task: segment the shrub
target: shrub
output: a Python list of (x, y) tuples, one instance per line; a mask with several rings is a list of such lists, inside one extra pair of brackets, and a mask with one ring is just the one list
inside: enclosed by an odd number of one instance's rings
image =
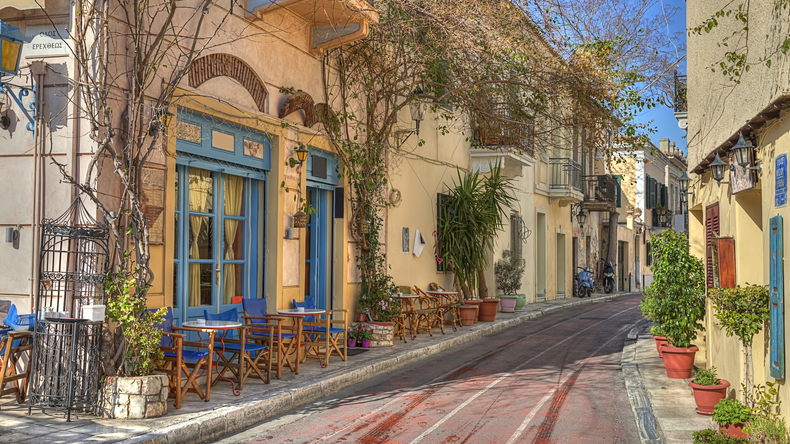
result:
[(732, 424), (746, 424), (752, 421), (753, 416), (745, 405), (739, 401), (734, 399), (721, 399), (716, 405), (713, 410), (712, 419), (723, 427)]
[(750, 442), (743, 438), (736, 438), (721, 434), (717, 431), (712, 429), (705, 429), (705, 430), (694, 432), (693, 436), (694, 440), (694, 444), (747, 444)]
[(663, 337), (666, 335), (661, 327), (662, 326), (652, 326), (650, 330), (651, 334), (651, 335), (656, 336)]
[(750, 434), (752, 442), (758, 444), (786, 444), (790, 443), (790, 435), (788, 432), (784, 418), (777, 418), (771, 419), (755, 417), (749, 426), (745, 427), (744, 431)]
[(505, 295), (513, 295), (517, 293), (521, 286), (522, 277), (525, 271), (526, 261), (517, 257), (517, 255), (513, 254), (508, 250), (504, 250), (501, 259), (495, 263), (494, 271), (498, 287)]
[(716, 373), (716, 368), (712, 367), (709, 369), (699, 369), (695, 374), (694, 378), (692, 382), (697, 385), (710, 386), (716, 385), (719, 383), (719, 379)]
[(369, 340), (373, 340), (374, 336), (372, 328), (366, 324), (360, 323), (355, 327), (351, 328), (347, 336), (352, 339), (356, 339), (358, 341)]

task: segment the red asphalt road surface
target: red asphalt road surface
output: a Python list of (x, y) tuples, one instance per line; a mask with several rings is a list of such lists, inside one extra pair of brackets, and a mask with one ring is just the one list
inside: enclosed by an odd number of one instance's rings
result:
[(640, 443), (639, 437), (620, 371), (620, 358), (625, 336), (631, 327), (642, 319), (638, 306), (639, 296), (628, 296), (611, 301), (566, 309), (440, 354), (342, 391), (336, 396), (296, 409), (302, 412), (296, 420), (256, 434), (254, 427), (234, 442), (270, 443), (541, 443)]

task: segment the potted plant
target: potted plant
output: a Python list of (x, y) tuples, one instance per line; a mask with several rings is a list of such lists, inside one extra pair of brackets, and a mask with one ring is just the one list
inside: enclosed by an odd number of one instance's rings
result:
[(478, 309), (476, 305), (464, 304), (459, 307), (461, 319), (460, 320), (460, 324), (463, 326), (470, 326), (474, 324), (477, 317), (477, 313)]
[(355, 336), (357, 343), (361, 345), (362, 348), (370, 348), (371, 342), (374, 338), (373, 329), (367, 325), (361, 323), (356, 326)]
[(663, 358), (663, 352), (662, 347), (668, 343), (667, 339), (660, 326), (651, 326), (651, 334), (655, 341), (659, 357)]
[(697, 405), (697, 413), (705, 415), (711, 415), (714, 408), (720, 400), (726, 398), (727, 393), (727, 389), (730, 385), (728, 381), (718, 378), (715, 367), (708, 369), (701, 369), (696, 372), (694, 378), (689, 384), (693, 391), (695, 401)]
[[(644, 317), (652, 321), (656, 322), (655, 310), (657, 302), (656, 295), (653, 293), (646, 291), (643, 295), (644, 299), (640, 303), (640, 308)], [(665, 334), (660, 325), (655, 325), (651, 327), (650, 331), (656, 342), (656, 346), (659, 357), (663, 357), (662, 346), (668, 343)]]
[(349, 327), (348, 330), (347, 336), (347, 340), (348, 348), (355, 348), (358, 340), (357, 331), (358, 330), (354, 327)]
[(518, 301), (517, 291), (521, 286), (522, 277), (525, 270), (526, 262), (523, 258), (519, 258), (516, 254), (512, 254), (510, 250), (504, 250), (501, 259), (495, 263), (494, 271), (498, 287), (504, 294), (500, 295), (501, 303), (501, 311), (510, 313), (514, 312)]
[(698, 348), (690, 343), (697, 338), (697, 331), (705, 331), (701, 322), (705, 315), (705, 271), (702, 261), (689, 253), (686, 236), (673, 230), (666, 230), (652, 238), (653, 254), (652, 270), (654, 275), (654, 282), (644, 290), (647, 300), (652, 299), (651, 316), (659, 323), (669, 343), (661, 348), (668, 377), (684, 379), (692, 376), (694, 358)]
[(706, 429), (704, 430), (693, 432), (693, 444), (749, 444), (749, 440), (742, 438), (734, 438), (713, 429)]
[(741, 438), (748, 438), (742, 429), (752, 421), (753, 417), (749, 410), (744, 404), (737, 400), (733, 399), (722, 399), (716, 405), (713, 410), (712, 419), (719, 424), (719, 430), (721, 434), (725, 434), (732, 437)]

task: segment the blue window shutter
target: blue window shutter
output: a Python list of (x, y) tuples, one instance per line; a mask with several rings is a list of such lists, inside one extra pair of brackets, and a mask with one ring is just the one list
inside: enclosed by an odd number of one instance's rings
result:
[(783, 281), (783, 225), (781, 216), (776, 216), (770, 219), (770, 296), (771, 300), (770, 315), (770, 366), (771, 376), (778, 380), (785, 380), (784, 350)]

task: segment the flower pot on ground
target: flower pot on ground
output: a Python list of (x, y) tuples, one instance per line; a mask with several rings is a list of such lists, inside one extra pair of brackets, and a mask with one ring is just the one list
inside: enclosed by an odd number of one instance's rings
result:
[(356, 346), (357, 341), (354, 337), (354, 339), (349, 338), (348, 341), (348, 348), (355, 348)]
[(371, 340), (362, 340), (361, 342), (362, 348), (370, 348), (371, 342)]
[(506, 313), (515, 313), (515, 307), (517, 302), (518, 296), (514, 295), (500, 295), (501, 305), (501, 312)]
[(748, 439), (748, 435), (744, 432), (744, 427), (746, 427), (746, 424), (731, 424), (726, 426), (720, 426), (719, 430), (720, 434), (721, 434), (735, 438), (739, 438)]
[(359, 322), (364, 322), (368, 319), (367, 318), (365, 313), (357, 313), (356, 317), (356, 321)]
[(663, 352), (662, 350), (663, 346), (667, 345), (667, 338), (662, 336), (653, 336), (654, 340), (655, 339), (657, 351), (660, 358), (663, 358)]
[(486, 298), (488, 299), (483, 299), (479, 306), (479, 310), (478, 319), (481, 322), (494, 322), (496, 317), (497, 310), (500, 299), (496, 298)]
[(461, 318), (460, 322), (462, 326), (470, 326), (474, 324), (477, 313), (477, 305), (472, 305), (465, 304), (460, 306), (460, 312)]
[(475, 312), (473, 322), (475, 325), (478, 321), (480, 304), (482, 303), (482, 299), (468, 299), (463, 302), (467, 305), (473, 305), (475, 308)]
[(689, 386), (692, 388), (697, 406), (696, 412), (703, 415), (712, 415), (714, 408), (720, 400), (725, 399), (727, 394), (727, 389), (730, 385), (728, 381), (717, 378), (715, 366), (710, 369), (702, 369), (697, 371), (693, 380), (689, 382)]
[(515, 311), (522, 311), (524, 306), (526, 305), (526, 295), (524, 294), (518, 294), (517, 303), (516, 301)]
[(669, 345), (663, 345), (662, 349), (663, 358), (667, 376), (674, 379), (684, 379), (691, 378), (693, 373), (693, 368), (695, 355), (698, 350), (698, 346), (692, 345), (689, 347), (677, 347)]
[(753, 420), (753, 416), (745, 405), (739, 401), (734, 399), (722, 399), (716, 405), (713, 410), (712, 419), (719, 424), (719, 430), (721, 434), (725, 434), (732, 437), (747, 438), (747, 436), (742, 429)]

